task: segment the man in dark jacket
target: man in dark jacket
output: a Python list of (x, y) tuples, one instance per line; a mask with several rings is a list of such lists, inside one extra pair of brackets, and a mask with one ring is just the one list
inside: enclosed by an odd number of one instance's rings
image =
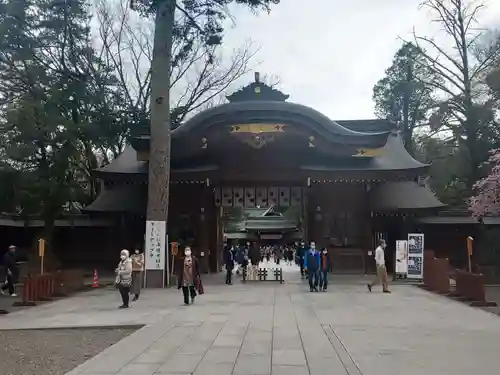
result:
[(296, 252), (296, 259), (300, 269), (301, 278), (304, 278), (304, 264), (305, 258), (307, 251), (306, 247), (305, 242), (301, 242), (301, 244), (297, 247)]
[(232, 275), (235, 263), (234, 255), (235, 251), (234, 247), (231, 247), (227, 252), (225, 261), (226, 271), (226, 284), (231, 285), (232, 283)]
[(13, 297), (16, 296), (14, 288), (15, 283), (17, 279), (19, 273), (18, 268), (16, 261), (16, 252), (17, 248), (12, 244), (9, 248), (8, 252), (4, 255), (3, 262), (5, 270), (6, 278), (6, 282), (1, 289), (2, 295), (6, 289), (8, 289), (9, 295)]
[(310, 248), (304, 258), (304, 269), (307, 270), (308, 277), (310, 289), (311, 292), (318, 291), (319, 274), (320, 266), (320, 254), (317, 250), (314, 242), (311, 242)]

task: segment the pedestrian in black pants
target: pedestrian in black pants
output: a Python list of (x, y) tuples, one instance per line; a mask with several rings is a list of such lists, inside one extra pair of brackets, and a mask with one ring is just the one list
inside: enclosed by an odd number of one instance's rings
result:
[(186, 247), (184, 251), (184, 257), (178, 260), (177, 275), (178, 289), (182, 289), (184, 304), (189, 305), (191, 296), (191, 302), (193, 304), (197, 295), (196, 288), (202, 292), (199, 264), (198, 259), (193, 255), (190, 247)]
[(122, 300), (122, 306), (120, 306), (121, 308), (125, 308), (129, 307), (130, 295), (130, 291), (131, 289), (130, 285), (119, 285), (118, 287)]
[(116, 274), (115, 284), (119, 291), (122, 299), (122, 304), (120, 308), (129, 308), (129, 298), (132, 280), (132, 261), (129, 256), (129, 250), (123, 249), (120, 253), (120, 261), (115, 272)]
[(231, 285), (232, 283), (232, 275), (234, 267), (234, 248), (230, 248), (232, 249), (229, 249), (226, 255), (226, 263), (225, 261), (226, 267), (226, 284)]
[(16, 297), (14, 286), (16, 282), (18, 275), (18, 270), (16, 258), (16, 252), (17, 248), (13, 245), (10, 245), (8, 251), (5, 255), (3, 260), (5, 269), (6, 279), (6, 283), (1, 287), (1, 292), (3, 295), (5, 290), (8, 290), (9, 296)]
[(320, 255), (319, 279), (319, 288), (324, 292), (328, 291), (327, 290), (328, 284), (328, 274), (330, 266), (330, 263), (327, 249), (323, 249)]
[(307, 250), (304, 242), (302, 242), (298, 248), (297, 246), (296, 253), (296, 259), (300, 268), (301, 279), (302, 277), (303, 279), (305, 275), (304, 268), (304, 257), (306, 256)]
[(316, 250), (315, 243), (311, 241), (311, 246), (304, 259), (305, 259), (304, 266), (307, 271), (309, 283), (310, 291), (318, 291), (319, 276), (320, 264), (320, 253)]

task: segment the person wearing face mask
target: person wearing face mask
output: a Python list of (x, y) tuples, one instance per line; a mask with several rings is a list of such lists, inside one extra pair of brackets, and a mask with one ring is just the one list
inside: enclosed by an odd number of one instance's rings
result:
[(376, 277), (372, 283), (367, 285), (369, 292), (372, 292), (372, 287), (378, 284), (382, 284), (383, 289), (383, 293), (391, 293), (388, 289), (388, 279), (385, 262), (385, 255), (384, 251), (386, 247), (386, 243), (384, 239), (379, 241), (379, 246), (376, 248), (374, 258), (375, 256), (376, 268)]
[(327, 290), (328, 282), (328, 277), (329, 267), (330, 269), (329, 261), (328, 252), (326, 248), (325, 248), (321, 251), (320, 258), (319, 279), (319, 288), (324, 292), (328, 291)]
[(309, 282), (310, 292), (318, 291), (319, 274), (320, 266), (320, 254), (316, 248), (315, 242), (311, 242), (309, 250), (304, 258), (304, 268), (307, 272)]
[(131, 292), (134, 296), (133, 301), (137, 301), (139, 298), (141, 287), (142, 282), (143, 278), (142, 278), (144, 266), (144, 255), (136, 248), (134, 252), (131, 256), (132, 266), (132, 281)]
[(116, 274), (115, 285), (118, 289), (120, 293), (122, 300), (122, 304), (120, 308), (129, 308), (129, 298), (130, 290), (132, 279), (132, 261), (129, 256), (129, 250), (123, 249), (120, 253), (120, 261), (117, 268), (115, 272)]
[(182, 289), (184, 301), (185, 306), (190, 304), (189, 297), (191, 297), (191, 303), (194, 303), (196, 295), (196, 286), (198, 286), (201, 295), (201, 282), (199, 268), (199, 264), (197, 258), (192, 255), (191, 247), (186, 247), (184, 252), (184, 256), (181, 260), (181, 267), (178, 267), (179, 271), (178, 280), (178, 289)]

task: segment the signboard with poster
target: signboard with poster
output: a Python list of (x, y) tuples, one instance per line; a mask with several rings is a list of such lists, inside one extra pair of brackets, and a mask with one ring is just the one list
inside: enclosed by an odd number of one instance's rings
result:
[(424, 245), (424, 234), (416, 233), (409, 233), (408, 236), (408, 279), (423, 279)]

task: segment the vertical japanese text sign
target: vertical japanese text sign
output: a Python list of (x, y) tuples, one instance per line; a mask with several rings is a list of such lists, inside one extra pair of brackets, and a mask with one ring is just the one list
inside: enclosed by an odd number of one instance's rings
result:
[(166, 221), (146, 221), (145, 256), (145, 263), (146, 270), (165, 270), (166, 235)]

